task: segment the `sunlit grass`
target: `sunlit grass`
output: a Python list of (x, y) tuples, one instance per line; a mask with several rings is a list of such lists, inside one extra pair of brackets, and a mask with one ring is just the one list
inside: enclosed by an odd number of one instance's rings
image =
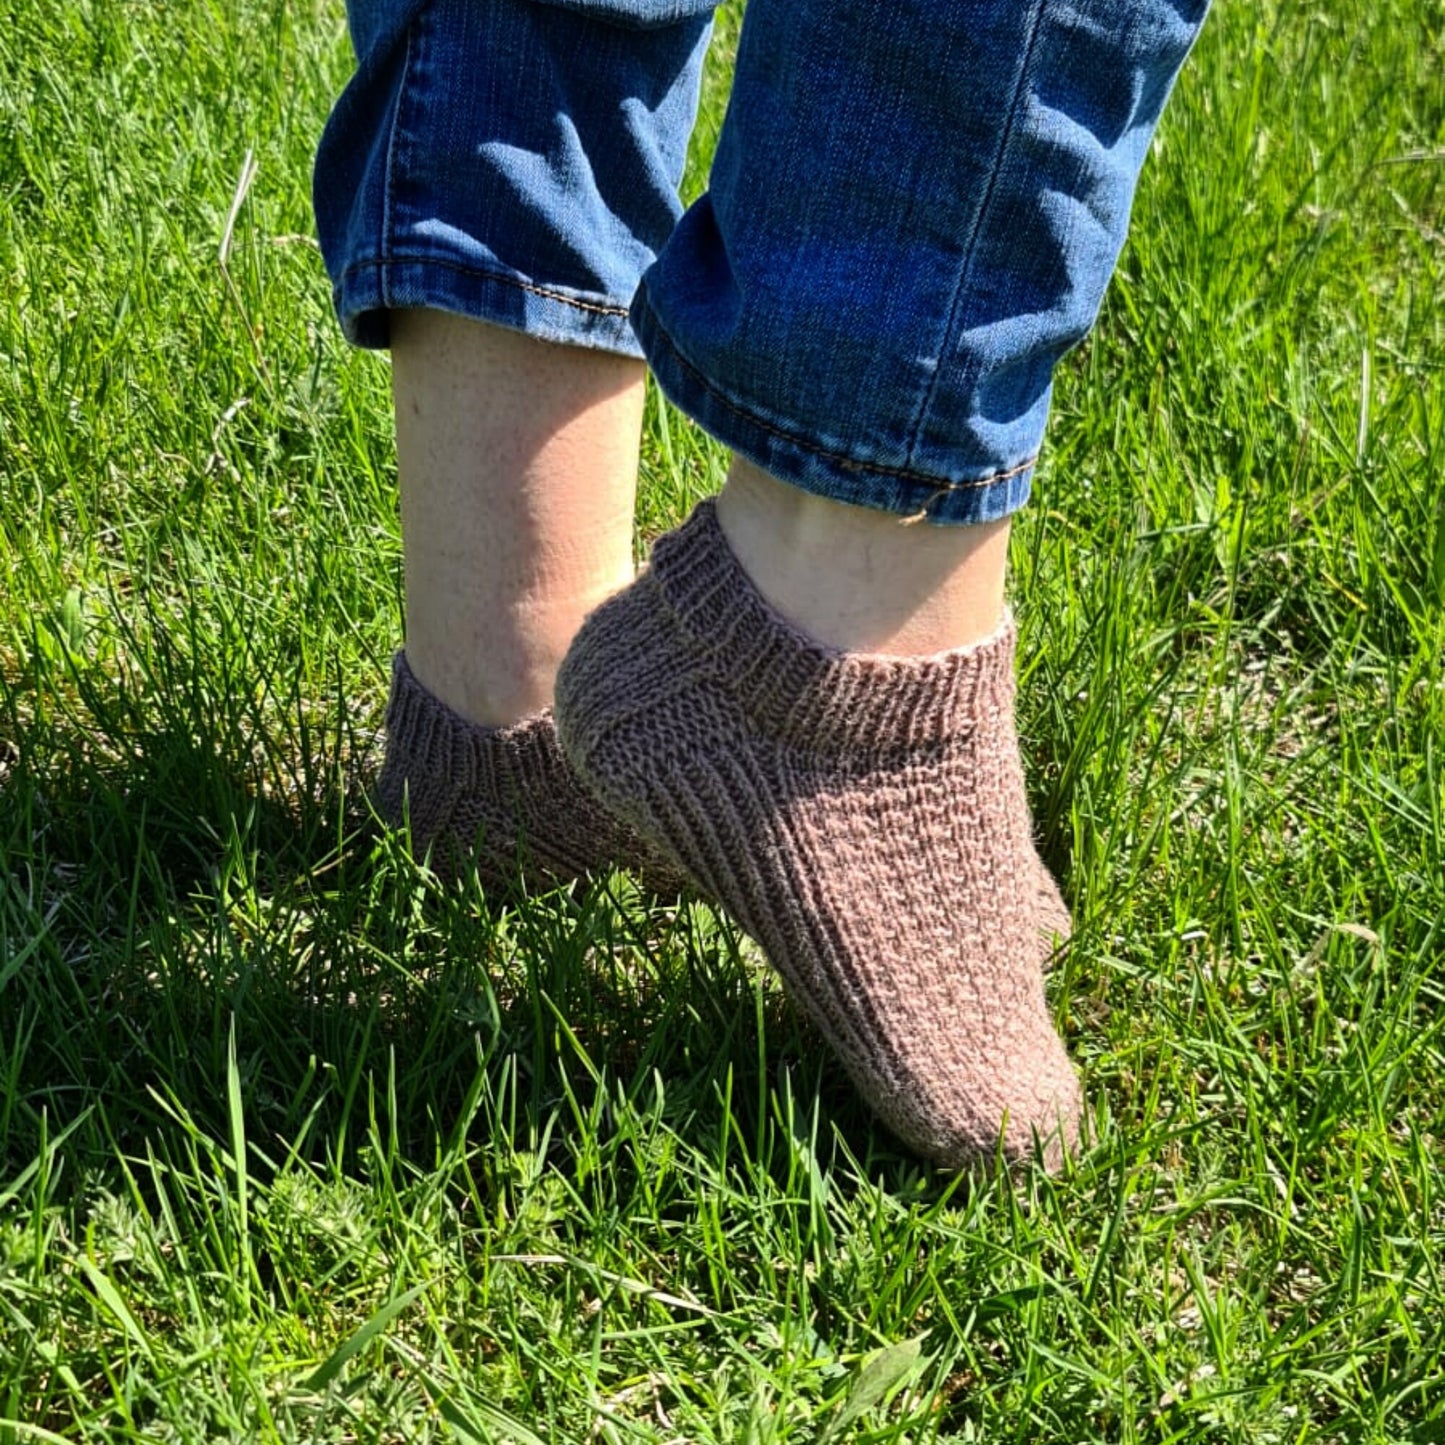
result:
[[(340, 4), (22, 2), (0, 27), (0, 1440), (1425, 1442), (1445, 1438), (1442, 972), (1445, 944), (1445, 14), (1436, 0), (1220, 3), (1164, 122), (1100, 330), (1061, 370), (1045, 463), (1013, 543), (1027, 765), (1045, 855), (1064, 879), (1078, 929), (1050, 996), (1090, 1096), (1092, 1146), (1064, 1177), (969, 1189), (921, 1167), (873, 1124), (732, 925), (697, 903), (663, 910), (619, 876), (499, 912), (422, 871), (367, 812), (389, 654), (398, 641), (400, 565), (385, 361), (344, 349), (308, 214), (310, 150), (349, 62)], [(654, 536), (721, 478), (719, 449), (654, 399), (649, 408), (639, 531)], [(730, 6), (700, 124), (695, 187), (723, 107)]]

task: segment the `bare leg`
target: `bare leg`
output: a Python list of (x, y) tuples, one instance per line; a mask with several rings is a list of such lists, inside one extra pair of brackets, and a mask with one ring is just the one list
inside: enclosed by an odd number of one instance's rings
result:
[(995, 632), (1002, 617), (1009, 520), (966, 526), (908, 525), (892, 514), (829, 500), (781, 482), (738, 458), (718, 499), (718, 518), (732, 550), (760, 593), (780, 614), (818, 642), (840, 650), (914, 655), (933, 653), (968, 644)]
[(645, 372), (642, 363), (612, 354), (550, 344), (519, 333), (442, 312), (414, 310), (393, 315), (392, 354), (406, 575), (407, 660), (418, 681), (467, 721), (495, 726), (513, 723), (550, 705), (556, 670), (584, 616), (632, 576), (631, 535)]

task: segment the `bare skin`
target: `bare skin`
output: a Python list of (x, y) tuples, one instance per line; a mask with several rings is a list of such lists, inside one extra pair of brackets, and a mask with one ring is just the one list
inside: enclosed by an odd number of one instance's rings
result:
[(919, 656), (965, 645), (994, 633), (1002, 617), (1009, 520), (966, 526), (907, 524), (894, 514), (828, 500), (781, 482), (742, 459), (735, 459), (718, 501), (718, 516), (730, 546), (758, 589), (780, 614), (820, 643), (842, 650)]
[[(550, 706), (557, 669), (585, 615), (632, 579), (632, 522), (645, 375), (642, 363), (603, 352), (563, 346), (442, 312), (404, 309), (392, 315), (392, 362), (406, 575), (407, 660), (419, 681), (453, 710), (474, 723), (503, 727)], [(997, 628), (1002, 609), (1009, 523), (966, 526), (906, 525), (891, 514), (830, 501), (785, 484), (738, 458), (719, 497), (719, 518), (730, 544), (754, 583), (780, 613), (818, 641), (838, 649), (923, 655), (974, 642)]]
[(632, 526), (645, 375), (642, 363), (609, 353), (550, 344), (517, 332), (433, 310), (400, 310), (392, 314), (392, 362), (405, 560), (407, 659), (418, 680), (462, 717), (488, 726), (513, 723), (550, 705), (556, 671), (584, 616), (633, 577)]

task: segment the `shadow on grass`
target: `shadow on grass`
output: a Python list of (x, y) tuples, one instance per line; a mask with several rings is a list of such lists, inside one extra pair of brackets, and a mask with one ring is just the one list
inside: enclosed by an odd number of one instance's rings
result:
[(258, 1178), (288, 1156), (348, 1170), (382, 1145), (422, 1169), (460, 1126), (492, 1172), (540, 1151), (565, 1173), (604, 1137), (648, 1117), (701, 1157), (735, 1150), (786, 1175), (797, 1139), (813, 1136), (824, 1163), (836, 1153), (835, 1126), (854, 1157), (915, 1178), (919, 1168), (877, 1131), (839, 1068), (774, 987), (765, 988), (738, 932), (701, 904), (645, 898), (622, 876), (494, 906), (473, 878), (445, 885), (411, 857), (402, 835), (379, 827), (365, 800), (373, 740), (341, 712), (319, 727), (299, 693), (198, 683), (198, 670), (175, 657), (130, 689), (73, 667), (0, 680), (0, 714), (12, 739), (0, 778), (0, 1159), (11, 1176), (33, 1160), (44, 1136), (83, 1119), (68, 1146), (73, 1188), (118, 1187), (117, 1158), (183, 1149), (190, 1129), (222, 1141), (235, 1129), (227, 1094), (235, 1077)]

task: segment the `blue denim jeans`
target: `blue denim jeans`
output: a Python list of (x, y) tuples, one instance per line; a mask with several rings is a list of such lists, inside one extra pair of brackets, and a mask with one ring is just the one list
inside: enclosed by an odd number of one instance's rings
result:
[(1136, 181), (1165, 100), (1207, 10), (1208, 0), (751, 0), (745, 15), (733, 90), (706, 194), (683, 215), (677, 194), (711, 22), (712, 0), (349, 0), (358, 71), (334, 109), (319, 148), (314, 189), (319, 232), (345, 334), (360, 345), (385, 346), (390, 308), (431, 306), (564, 342), (645, 357), (667, 397), (713, 435), (776, 477), (827, 497), (939, 522), (993, 521), (1025, 504), (1045, 423), (1054, 364), (1092, 325), (1125, 237)]

